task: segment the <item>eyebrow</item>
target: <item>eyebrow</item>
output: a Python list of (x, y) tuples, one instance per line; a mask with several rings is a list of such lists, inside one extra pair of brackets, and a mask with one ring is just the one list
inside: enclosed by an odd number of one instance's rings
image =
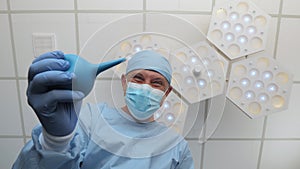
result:
[[(167, 83), (166, 79), (163, 77), (156, 77), (156, 76), (152, 79), (151, 80), (151, 81), (158, 80), (163, 81), (161, 82)], [(132, 78), (134, 78), (136, 76), (140, 76), (144, 78), (146, 77), (141, 73), (135, 73), (137, 74), (133, 74), (129, 77)], [(150, 76), (151, 79), (153, 76)]]
[(161, 80), (161, 81), (165, 82), (164, 78), (158, 77), (151, 79), (151, 81), (157, 80)]
[(129, 77), (134, 78), (136, 76), (140, 76), (144, 77), (144, 75), (140, 73), (135, 73), (137, 74), (133, 74)]

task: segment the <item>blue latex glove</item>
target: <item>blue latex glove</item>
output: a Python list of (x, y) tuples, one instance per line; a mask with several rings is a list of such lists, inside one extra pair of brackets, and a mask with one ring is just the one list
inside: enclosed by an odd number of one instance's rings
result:
[(29, 105), (32, 107), (39, 119), (43, 127), (50, 135), (57, 136), (63, 136), (71, 134), (75, 127), (77, 122), (77, 114), (80, 110), (81, 105), (84, 94), (80, 91), (72, 91), (72, 80), (76, 77), (74, 73), (67, 72), (70, 66), (69, 62), (64, 59), (64, 53), (60, 51), (56, 51), (43, 54), (35, 59), (29, 69), (28, 76), (28, 80), (27, 97)]

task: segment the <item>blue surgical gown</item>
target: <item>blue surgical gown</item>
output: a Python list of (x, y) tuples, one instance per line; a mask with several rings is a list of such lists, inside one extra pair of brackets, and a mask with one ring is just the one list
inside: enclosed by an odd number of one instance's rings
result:
[(70, 143), (69, 148), (66, 152), (59, 152), (44, 150), (38, 140), (43, 128), (39, 125), (32, 130), (32, 140), (26, 144), (20, 153), (12, 168), (15, 169), (194, 169), (193, 160), (187, 142), (179, 135), (172, 131), (167, 127), (156, 122), (144, 123), (136, 123), (125, 113), (120, 109), (110, 107), (105, 104), (89, 104), (80, 112), (79, 121), (75, 133)]

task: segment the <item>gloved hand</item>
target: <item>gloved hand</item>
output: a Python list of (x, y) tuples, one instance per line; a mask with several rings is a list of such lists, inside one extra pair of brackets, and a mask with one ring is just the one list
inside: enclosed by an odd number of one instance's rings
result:
[(42, 55), (35, 59), (29, 69), (28, 75), (28, 79), (27, 98), (29, 104), (33, 109), (46, 132), (54, 136), (65, 136), (71, 134), (75, 127), (77, 122), (77, 114), (80, 110), (83, 97), (84, 99), (84, 94), (80, 91), (72, 91), (72, 80), (76, 77), (74, 73), (66, 72), (70, 67), (70, 63), (64, 59), (64, 53), (60, 51), (54, 51)]

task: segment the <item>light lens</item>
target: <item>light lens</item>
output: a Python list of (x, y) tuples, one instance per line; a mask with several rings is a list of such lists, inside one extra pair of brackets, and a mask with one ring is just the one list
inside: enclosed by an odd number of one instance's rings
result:
[(193, 77), (189, 76), (185, 78), (185, 83), (190, 85), (194, 83), (194, 81)]
[(199, 87), (201, 88), (205, 88), (207, 84), (206, 80), (202, 79), (199, 79), (198, 82)]
[(255, 93), (252, 91), (246, 91), (245, 94), (245, 98), (248, 100), (253, 100), (255, 97)]
[(170, 123), (170, 122), (174, 122), (175, 120), (175, 116), (171, 113), (167, 113), (165, 117), (166, 121)]
[(253, 26), (249, 26), (246, 31), (248, 31), (246, 32), (250, 35), (252, 35), (256, 34), (257, 30), (256, 27)]
[(254, 85), (255, 89), (263, 89), (264, 87), (264, 83), (262, 81), (258, 80), (259, 81), (255, 81)]
[(171, 105), (171, 104), (169, 101), (165, 101), (163, 104), (163, 106), (165, 109), (169, 109)]
[(236, 24), (234, 27), (234, 29), (236, 33), (240, 33), (243, 32), (243, 25), (241, 24)]
[(258, 98), (260, 102), (267, 102), (269, 100), (269, 96), (265, 93), (263, 93), (259, 95)]
[(230, 15), (230, 19), (233, 21), (235, 21), (239, 19), (239, 14), (236, 12), (232, 12)]
[(142, 51), (143, 47), (140, 45), (135, 45), (134, 47), (134, 51), (137, 52), (138, 52)]
[(266, 80), (272, 80), (273, 76), (273, 73), (269, 71), (265, 71), (264, 73), (263, 71), (263, 79)]
[(226, 41), (230, 42), (234, 41), (235, 36), (233, 36), (235, 35), (231, 33), (227, 33), (225, 36)]
[(242, 80), (241, 78), (240, 84), (244, 87), (248, 87), (250, 84), (250, 80), (247, 78), (243, 78)]
[(247, 14), (243, 16), (243, 22), (247, 24), (251, 23), (252, 21), (252, 16), (248, 14)]
[(258, 77), (259, 73), (260, 72), (256, 69), (254, 68), (249, 71), (249, 75), (252, 77)]
[(267, 90), (270, 92), (277, 92), (278, 90), (278, 86), (276, 84), (272, 83), (268, 85)]
[(229, 30), (231, 26), (231, 25), (228, 21), (224, 21), (221, 25), (222, 29), (225, 30)]

